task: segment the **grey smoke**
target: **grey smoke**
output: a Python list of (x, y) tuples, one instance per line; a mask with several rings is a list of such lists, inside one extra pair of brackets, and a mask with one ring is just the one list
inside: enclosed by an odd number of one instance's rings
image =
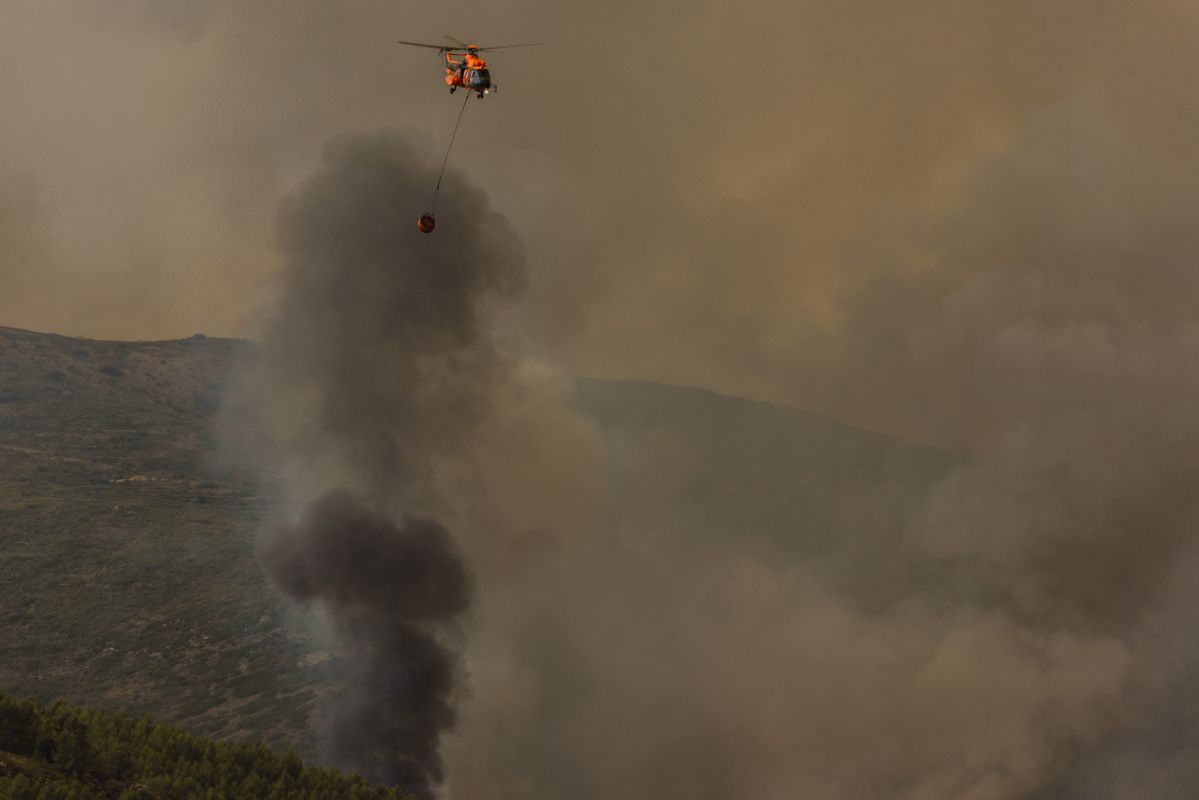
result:
[(439, 231), (432, 238), (418, 233), (414, 223), (436, 178), (433, 160), (397, 134), (346, 134), (328, 145), (320, 171), (291, 197), (281, 216), (279, 240), (283, 266), (278, 296), (266, 314), (261, 344), (248, 353), (234, 381), (229, 417), (238, 423), (244, 446), (299, 518), (276, 526), (261, 542), (260, 557), (267, 574), (290, 596), (320, 604), (344, 651), (344, 691), (325, 713), (326, 756), (337, 764), (428, 797), (444, 775), (439, 741), (453, 726), (461, 679), (456, 630), (471, 601), (471, 579), (462, 555), (441, 517), (454, 511), (439, 475), (461, 459), (490, 417), (509, 370), (491, 338), (488, 321), (494, 305), (519, 291), (523, 281), (521, 249), (507, 226), (478, 191), (451, 173), (444, 182)]

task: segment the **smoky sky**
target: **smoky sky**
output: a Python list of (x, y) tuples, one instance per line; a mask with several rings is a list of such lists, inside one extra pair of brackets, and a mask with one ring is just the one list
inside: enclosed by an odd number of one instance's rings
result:
[[(411, 3), (272, 2), (141, 5), (10, 3), (0, 10), (0, 245), (5, 323), (111, 337), (247, 331), (264, 340), (249, 392), (266, 442), (257, 450), (289, 499), (289, 523), (329, 490), (344, 486), (394, 526), (408, 516), (436, 519), (460, 545), (478, 597), (461, 625), (466, 682), (445, 747), (447, 797), (972, 798), (1188, 797), (1194, 795), (1196, 502), (1195, 225), (1197, 11), (1175, 2), (754, 2), (555, 4), (458, 4), (444, 13)], [(665, 426), (615, 444), (573, 410), (569, 374), (639, 378), (704, 387), (801, 407), (946, 449), (960, 458), (882, 523), (862, 520), (852, 492), (826, 558), (763, 558), (745, 543), (764, 532), (755, 517), (730, 526), (722, 547), (696, 547), (680, 506), (713, 466)], [(456, 111), (431, 54), (397, 48), (393, 39), (435, 39), (444, 33), (491, 42), (550, 40), (491, 60), (499, 95), (467, 109), (450, 175), (436, 235), (418, 238), (413, 228)], [(344, 138), (343, 131), (387, 128), (406, 135)]]
[[(978, 440), (972, 410), (949, 431), (922, 419), (925, 356), (917, 340), (931, 306), (986, 270), (1027, 269), (1094, 282), (1129, 305), (1116, 312), (1141, 319), (1186, 315), (1187, 273), (1143, 264), (1187, 251), (1193, 190), (1180, 178), (1194, 162), (1194, 97), (1183, 77), (1194, 72), (1196, 13), (1178, 4), (1022, 2), (970, 7), (944, 0), (722, 4), (606, 4), (601, 8), (524, 1), (504, 11), (468, 1), (449, 14), (411, 3), (137, 3), (9, 3), (3, 11), (2, 209), (8, 323), (91, 335), (134, 337), (251, 332), (276, 268), (269, 246), (277, 202), (300, 182), (327, 139), (348, 128), (410, 127), (435, 149), (446, 140), (455, 113), (433, 53), (396, 46), (393, 39), (437, 39), (444, 33), (486, 41), (549, 40), (548, 46), (496, 54), (491, 62), (502, 93), (469, 112), (453, 158), (493, 194), (527, 245), (533, 279), (523, 312), (523, 346), (578, 373), (659, 379), (836, 412), (867, 425), (960, 445)], [(976, 398), (956, 384), (937, 401), (972, 409)], [(68, 298), (53, 291), (65, 279), (90, 290)], [(873, 402), (883, 390), (897, 402)]]

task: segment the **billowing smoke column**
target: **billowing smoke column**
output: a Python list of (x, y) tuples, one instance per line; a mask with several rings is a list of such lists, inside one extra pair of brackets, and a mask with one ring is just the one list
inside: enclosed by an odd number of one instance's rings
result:
[(260, 559), (267, 573), (288, 595), (319, 604), (345, 652), (344, 693), (326, 713), (325, 750), (334, 763), (427, 797), (444, 775), (439, 739), (455, 722), (455, 697), (461, 670), (454, 642), (458, 621), (471, 603), (472, 579), (441, 515), (453, 513), (439, 473), (452, 472), (489, 416), (508, 369), (487, 332), (490, 302), (515, 294), (522, 282), (522, 255), (511, 231), (477, 191), (448, 176), (446, 236), (430, 240), (411, 230), (412, 199), (428, 189), (431, 173), (408, 142), (392, 134), (345, 136), (327, 147), (322, 170), (296, 193), (283, 212), (280, 230), (283, 267), (280, 293), (266, 321), (262, 343), (240, 368), (232, 395), (235, 417), (251, 421), (253, 449), (299, 521), (277, 525), (260, 543)]

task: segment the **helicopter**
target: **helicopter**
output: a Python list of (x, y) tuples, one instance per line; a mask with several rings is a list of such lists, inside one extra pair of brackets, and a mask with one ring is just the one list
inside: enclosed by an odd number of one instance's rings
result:
[[(440, 45), (399, 40), (400, 44), (438, 50), (445, 58), (445, 81), (451, 94), (455, 93), (459, 88), (476, 93), (478, 98), (482, 99), (488, 94), (498, 91), (498, 87), (492, 83), (487, 63), (479, 54), (485, 52), (545, 44), (542, 42), (483, 47), (463, 42), (453, 37), (444, 36), (448, 43)], [(455, 56), (462, 56), (457, 61)]]

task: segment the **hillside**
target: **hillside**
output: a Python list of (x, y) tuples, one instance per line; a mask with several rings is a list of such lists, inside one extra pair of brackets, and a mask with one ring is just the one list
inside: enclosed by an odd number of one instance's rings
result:
[(0, 690), (93, 703), (174, 721), (198, 732), (229, 737), (252, 734), (277, 743), (304, 744), (314, 698), (297, 643), (287, 638), (279, 621), (281, 610), (252, 561), (252, 534), (261, 503), (246, 480), (212, 469), (212, 414), (219, 400), (220, 384), (238, 345), (234, 342), (199, 338), (173, 342), (140, 343), (96, 342), (0, 328), (0, 589)]
[[(201, 337), (168, 342), (99, 342), (0, 328), (0, 592), (0, 691), (99, 705), (178, 724), (191, 731), (229, 740), (251, 737), (309, 752), (318, 692), (329, 686), (328, 662), (314, 657), (299, 625), (287, 625), (287, 609), (265, 583), (252, 558), (255, 524), (268, 505), (249, 480), (219, 463), (212, 425), (224, 377), (241, 343)], [(884, 598), (898, 559), (889, 559), (895, 536), (927, 489), (954, 461), (944, 454), (803, 412), (694, 390), (632, 382), (579, 380), (576, 403), (603, 431), (608, 452), (612, 531), (649, 527), (687, 537), (694, 546), (756, 550), (770, 557), (804, 558), (836, 578), (853, 559), (854, 592), (866, 602)]]

